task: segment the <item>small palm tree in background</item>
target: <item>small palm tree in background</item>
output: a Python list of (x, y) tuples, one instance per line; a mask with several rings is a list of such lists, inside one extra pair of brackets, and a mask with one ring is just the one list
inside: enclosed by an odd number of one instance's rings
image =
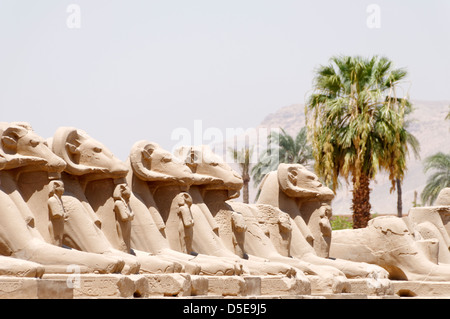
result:
[(432, 175), (427, 179), (426, 185), (421, 194), (422, 205), (426, 205), (427, 204), (432, 205), (436, 199), (439, 193), (443, 188), (450, 187), (450, 154), (440, 152), (426, 158), (424, 161), (424, 170), (426, 174), (429, 171), (434, 171)]
[[(406, 133), (406, 140), (408, 145), (412, 151), (416, 159), (420, 159), (420, 144), (417, 138), (411, 133), (407, 130), (411, 122), (410, 119), (405, 119), (404, 126)], [(402, 197), (402, 182), (400, 178), (395, 179), (397, 190), (397, 216), (402, 217), (403, 204)], [(405, 117), (411, 113), (412, 113), (413, 109), (409, 101), (406, 101), (405, 107)]]
[(243, 203), (249, 203), (249, 191), (250, 173), (251, 159), (253, 152), (253, 148), (249, 148), (246, 144), (246, 146), (240, 150), (229, 148), (228, 151), (232, 156), (234, 161), (239, 164), (242, 179), (243, 179)]
[[(269, 148), (261, 154), (256, 165), (252, 169), (252, 175), (255, 188), (261, 182), (265, 175), (277, 169), (280, 163), (293, 163), (305, 165), (308, 165), (308, 162), (312, 160), (312, 150), (307, 140), (307, 132), (306, 127), (302, 127), (295, 137), (291, 136), (282, 128), (280, 128), (280, 132), (274, 131), (271, 132), (268, 137), (268, 142)], [(259, 193), (257, 195), (258, 198)]]
[[(439, 193), (443, 188), (450, 187), (450, 153), (446, 154), (442, 152), (439, 152), (435, 154), (428, 157), (424, 160), (424, 172), (426, 173), (431, 170), (435, 172), (428, 178), (425, 187), (421, 194), (422, 205), (426, 205), (427, 204), (432, 205), (436, 199)], [(445, 120), (450, 120), (450, 111), (446, 114)]]
[(350, 175), (352, 177), (353, 191), (352, 207), (353, 213), (353, 228), (366, 227), (370, 218), (370, 180), (374, 178), (380, 169), (387, 170), (392, 185), (391, 192), (396, 186), (396, 179), (402, 181), (406, 170), (407, 132), (404, 126), (405, 109), (409, 104), (407, 98), (397, 98), (396, 94), (399, 84), (407, 75), (406, 69), (393, 69), (393, 63), (385, 57), (375, 56), (369, 59), (361, 57), (335, 56), (330, 59), (330, 64), (318, 67), (313, 86), (314, 91), (307, 101), (305, 110), (309, 136), (312, 143), (316, 174), (323, 179), (326, 184), (334, 190), (338, 187), (338, 177), (343, 176), (347, 182)]

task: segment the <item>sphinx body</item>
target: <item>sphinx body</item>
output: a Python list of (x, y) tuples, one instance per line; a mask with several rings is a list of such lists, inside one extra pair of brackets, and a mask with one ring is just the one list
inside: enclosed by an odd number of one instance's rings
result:
[(450, 264), (450, 188), (443, 188), (440, 192), (433, 206), (423, 207), (412, 207), (406, 216), (402, 218), (415, 239), (418, 245), (428, 258), (435, 263)]
[[(179, 272), (183, 270), (180, 264), (136, 250), (131, 249), (131, 232), (130, 227), (133, 214), (129, 209), (129, 203), (123, 198), (123, 194), (119, 192), (119, 198), (115, 198), (116, 188), (121, 185), (125, 188), (125, 194), (127, 186), (125, 179), (128, 170), (125, 164), (118, 159), (102, 144), (91, 137), (84, 131), (69, 127), (61, 127), (56, 132), (52, 141), (52, 148), (55, 153), (66, 162), (66, 169), (61, 173), (65, 188), (65, 192), (62, 199), (67, 215), (65, 226), (65, 244), (80, 250), (119, 257), (126, 262), (122, 272), (126, 274), (135, 273), (168, 273)], [(127, 214), (128, 218), (124, 218), (122, 213)], [(119, 204), (117, 200), (126, 201)]]
[[(319, 266), (290, 256), (282, 256), (276, 249), (256, 217), (259, 211), (257, 206), (238, 202), (231, 200), (237, 196), (242, 185), (242, 178), (205, 146), (191, 147), (192, 157), (198, 159), (193, 163), (188, 164), (195, 173), (214, 177), (217, 181), (206, 183), (198, 187), (198, 194), (202, 193), (203, 203), (214, 218), (218, 233), (228, 249), (241, 256), (245, 256), (251, 260), (260, 260), (271, 261), (265, 265), (272, 263), (273, 269), (281, 264), (294, 268), (298, 274), (307, 275), (316, 282), (321, 282), (319, 286), (331, 288), (334, 292), (343, 291), (349, 287), (344, 274), (336, 268), (324, 265)], [(189, 163), (189, 148), (177, 151), (185, 161)]]
[[(349, 278), (370, 278), (378, 280), (382, 286), (388, 283), (383, 282), (389, 275), (383, 268), (362, 262), (354, 262), (344, 258), (330, 258), (331, 228), (329, 220), (331, 216), (331, 201), (334, 196), (332, 191), (320, 183), (316, 175), (309, 171), (303, 166), (299, 164), (280, 164), (277, 170), (268, 174), (261, 184), (261, 192), (257, 202), (260, 221), (267, 224), (270, 237), (276, 246), (279, 252), (285, 256), (289, 255), (310, 262), (316, 265), (331, 266), (340, 270)], [(287, 229), (281, 226), (283, 220), (289, 220), (290, 227)], [(266, 223), (272, 219), (265, 216), (271, 217), (277, 221), (277, 225)]]
[[(33, 240), (28, 232), (26, 225), (20, 213), (15, 209), (13, 204), (8, 196), (1, 189), (0, 194), (0, 204), (1, 208), (0, 221), (1, 228), (0, 233), (0, 246), (2, 247), (0, 250), (0, 276), (34, 277), (41, 278), (45, 271), (45, 267), (38, 263), (12, 257), (8, 257), (16, 251), (17, 244), (19, 248), (27, 243), (25, 242)], [(11, 237), (16, 229), (21, 229), (22, 231), (26, 231), (28, 236), (17, 236), (18, 241)], [(2, 169), (6, 166), (7, 161), (2, 152), (0, 154), (0, 169)], [(0, 171), (0, 177), (2, 174)]]
[(450, 241), (448, 220), (450, 216), (450, 205), (443, 206), (416, 207), (411, 208), (407, 216), (402, 218), (415, 240), (418, 246), (430, 260), (435, 263), (450, 264)]
[[(242, 265), (236, 261), (237, 257), (230, 254), (224, 255), (219, 252), (222, 248), (217, 237), (207, 238), (201, 236), (208, 237), (209, 229), (198, 234), (199, 230), (205, 223), (203, 214), (196, 206), (191, 196), (187, 191), (195, 179), (204, 178), (200, 176), (196, 176), (169, 152), (161, 148), (158, 144), (145, 141), (140, 141), (135, 143), (130, 154), (129, 164), (131, 168), (128, 180), (132, 189), (132, 194), (130, 202), (135, 211), (138, 222), (132, 228), (132, 245), (154, 253), (168, 255), (174, 258), (195, 263), (201, 267), (201, 273), (211, 275), (230, 275), (242, 273)], [(218, 254), (210, 254), (211, 250), (215, 250)], [(196, 238), (200, 235), (200, 239)]]
[(429, 281), (448, 281), (450, 272), (448, 264), (443, 264), (432, 262), (419, 245), (403, 220), (400, 218), (392, 216), (382, 216), (370, 220), (366, 228), (350, 230), (344, 230), (334, 231), (330, 252), (331, 255), (356, 261), (362, 261), (378, 265), (386, 269), (389, 273), (389, 279), (406, 280)]
[[(441, 199), (436, 206), (411, 208), (408, 216), (401, 218), (390, 216), (377, 217), (371, 220), (366, 228), (361, 229), (333, 231), (333, 238), (331, 243), (330, 252), (333, 256), (359, 261), (363, 261), (381, 266), (388, 270), (390, 279), (426, 281), (450, 281), (450, 261), (448, 248), (450, 243), (449, 234), (449, 227), (450, 207), (445, 199)], [(352, 254), (347, 253), (352, 250)], [(443, 190), (443, 194), (447, 191)]]
[[(1, 232), (0, 230), (1, 244), (0, 254), (25, 260), (41, 265), (29, 273), (42, 273), (40, 269), (44, 269), (46, 273), (66, 273), (67, 266), (75, 264), (80, 266), (80, 272), (91, 272), (106, 273), (117, 272), (123, 267), (123, 263), (120, 259), (97, 255), (57, 246), (58, 242), (52, 239), (49, 229), (49, 180), (59, 173), (66, 165), (48, 147), (45, 141), (33, 131), (27, 123), (2, 123), (0, 130), (2, 139), (0, 151), (3, 164), (0, 173), (0, 202), (2, 207), (0, 217)], [(17, 270), (25, 274), (26, 263), (17, 263)]]
[[(189, 192), (194, 200), (198, 205), (202, 212), (205, 220), (205, 225), (209, 225), (210, 230), (219, 237), (225, 247), (228, 251), (244, 260), (243, 262), (252, 274), (269, 275), (282, 274), (288, 276), (293, 276), (298, 272), (293, 266), (248, 253), (244, 245), (246, 235), (247, 225), (244, 216), (232, 209), (226, 200), (236, 197), (243, 185), (241, 177), (212, 153), (209, 148), (203, 147), (187, 147), (177, 150), (176, 154), (190, 169), (195, 174), (208, 177), (203, 179), (198, 179), (191, 187)], [(307, 281), (300, 269), (298, 276)], [(195, 161), (191, 162), (191, 158), (195, 158)]]
[[(192, 274), (206, 273), (201, 272), (202, 267), (194, 260), (194, 256), (188, 255), (171, 249), (164, 234), (165, 225), (159, 215), (159, 213), (151, 193), (146, 189), (146, 185), (139, 182), (133, 174), (130, 166), (130, 172), (127, 178), (129, 184), (131, 188), (130, 200), (129, 204), (135, 215), (131, 223), (130, 244), (132, 248), (146, 252), (179, 262), (184, 266), (185, 272)], [(158, 217), (159, 225), (154, 220), (153, 214)], [(207, 272), (207, 274), (212, 274)]]
[(450, 187), (445, 187), (447, 188), (443, 188), (439, 193), (437, 197), (434, 205), (437, 206), (450, 206)]

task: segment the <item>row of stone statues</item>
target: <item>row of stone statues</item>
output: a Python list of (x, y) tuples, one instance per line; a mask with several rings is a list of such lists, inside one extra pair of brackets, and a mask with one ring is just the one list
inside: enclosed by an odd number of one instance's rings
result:
[(439, 206), (412, 209), (407, 218), (387, 217), (374, 218), (366, 229), (333, 231), (330, 224), (332, 191), (321, 184), (316, 176), (301, 165), (280, 164), (277, 171), (269, 173), (262, 182), (258, 203), (248, 205), (235, 200), (243, 184), (242, 178), (206, 146), (182, 147), (172, 154), (155, 143), (144, 141), (135, 142), (125, 163), (119, 160), (102, 144), (80, 129), (69, 127), (60, 127), (51, 138), (46, 140), (36, 134), (28, 123), (0, 123), (0, 274), (5, 275), (41, 277), (43, 273), (65, 273), (68, 265), (77, 264), (84, 273), (186, 273), (198, 275), (285, 275), (306, 282), (314, 280), (338, 292), (345, 290), (348, 278), (370, 278), (383, 285), (387, 279), (450, 281), (450, 230), (447, 225), (450, 209), (448, 195), (443, 195)]

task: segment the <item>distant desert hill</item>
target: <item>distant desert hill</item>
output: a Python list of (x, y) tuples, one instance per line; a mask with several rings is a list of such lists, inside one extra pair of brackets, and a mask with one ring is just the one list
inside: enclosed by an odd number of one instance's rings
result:
[[(416, 160), (411, 152), (408, 162), (408, 170), (403, 183), (403, 214), (407, 214), (414, 200), (414, 192), (417, 191), (417, 198), (420, 204), (420, 194), (426, 183), (427, 176), (423, 172), (422, 159), (439, 151), (450, 152), (450, 121), (444, 119), (449, 110), (450, 101), (413, 101), (415, 111), (410, 115), (411, 123), (408, 129), (419, 141), (421, 146), (420, 159)], [(258, 128), (282, 128), (294, 136), (305, 124), (304, 105), (296, 104), (283, 107), (271, 114), (267, 115)], [(371, 197), (372, 213), (383, 214), (397, 214), (397, 194), (389, 191), (391, 184), (384, 173), (380, 173), (371, 185), (372, 190)], [(351, 214), (351, 185), (347, 185), (344, 180), (332, 203), (334, 215), (339, 215)], [(250, 195), (250, 201), (255, 198), (256, 190), (251, 184)]]

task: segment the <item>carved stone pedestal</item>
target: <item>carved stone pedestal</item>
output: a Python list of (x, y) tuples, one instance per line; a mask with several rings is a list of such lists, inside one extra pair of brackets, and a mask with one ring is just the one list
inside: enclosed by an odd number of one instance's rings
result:
[(139, 276), (127, 276), (119, 274), (68, 274), (50, 274), (42, 276), (45, 279), (49, 279), (62, 281), (68, 287), (73, 289), (73, 298), (132, 298), (136, 296), (144, 295), (148, 292), (142, 291), (147, 288), (146, 284), (142, 281), (146, 279)]
[(65, 280), (56, 280), (48, 279), (30, 278), (16, 277), (2, 276), (0, 279), (0, 299), (72, 299), (74, 294), (73, 289), (68, 287)]
[(231, 296), (241, 296), (246, 294), (246, 283), (243, 277), (237, 276), (205, 276), (208, 280), (208, 295)]
[(283, 296), (288, 295), (311, 295), (311, 283), (294, 277), (278, 276), (261, 276), (261, 295), (279, 295)]

